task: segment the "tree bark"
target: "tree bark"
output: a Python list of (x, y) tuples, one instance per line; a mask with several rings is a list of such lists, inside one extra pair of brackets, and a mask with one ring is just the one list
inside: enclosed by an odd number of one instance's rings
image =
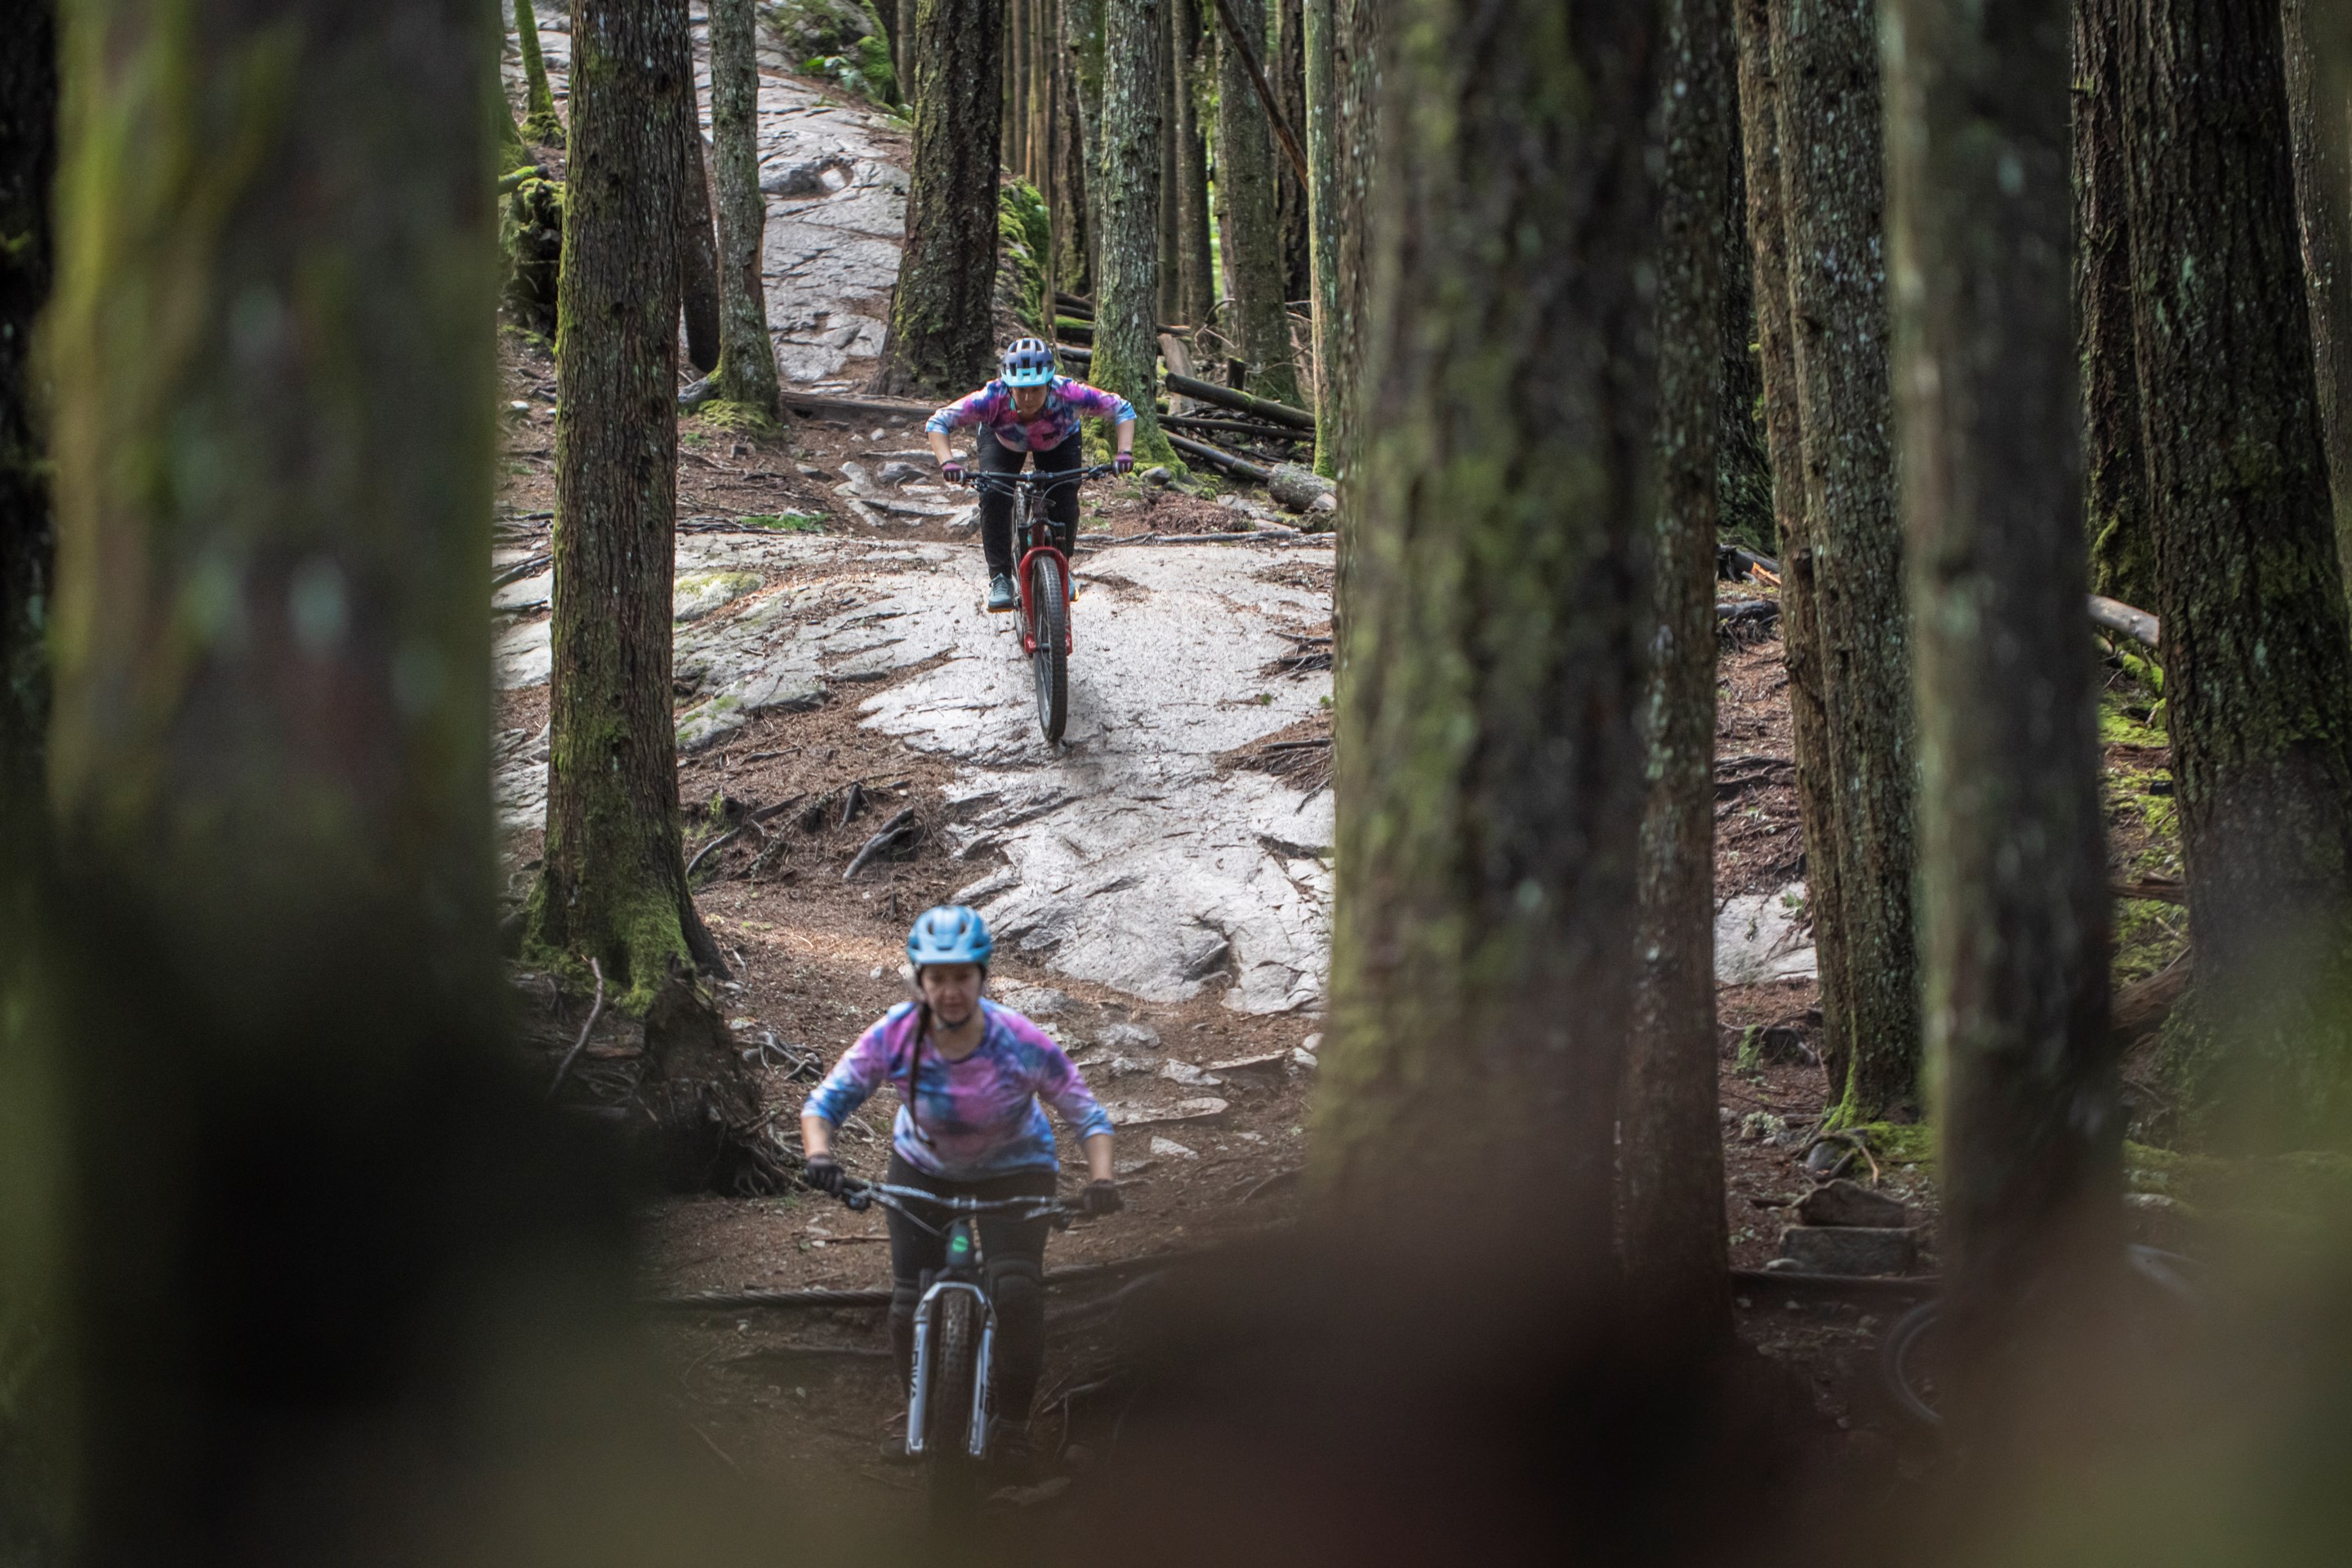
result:
[(1627, 1282), (1656, 1335), (1691, 1359), (1721, 1355), (1732, 1343), (1715, 1001), (1713, 847), (1717, 639), (1717, 443), (1721, 423), (1727, 176), (1733, 162), (1736, 80), (1729, 0), (1670, 0), (1666, 11), (1660, 117), (1662, 218), (1657, 254), (1657, 460), (1661, 484), (1654, 518), (1655, 633), (1638, 717), (1646, 770), (1636, 875), (1635, 992), (1619, 1113), (1622, 1243)]
[[(57, 1050), (66, 1101), (35, 1141), (70, 1157), (73, 1408), (74, 1562), (100, 1567), (180, 1561), (322, 1563), (457, 1538), (483, 1515), (521, 1519), (570, 1456), (606, 1477), (631, 1473), (608, 1426), (632, 1401), (609, 1396), (550, 1398), (464, 1347), (527, 1322), (538, 1366), (577, 1368), (629, 1291), (624, 1194), (518, 1093), (509, 1059), (490, 888), (488, 570), (497, 270), (487, 103), (498, 51), (491, 7), (392, 0), (202, 7), (121, 0), (65, 8), (66, 115), (53, 332), (58, 516), (54, 765), (63, 868), (37, 992), (10, 988), (7, 1031), (34, 1011)], [(515, 1468), (461, 1505), (448, 1497), (451, 1468), (494, 1452)], [(42, 1197), (11, 1189), (11, 1241)]]
[[(1612, 1270), (1612, 1125), (1629, 1001), (1642, 765), (1635, 729), (1647, 622), (1654, 388), (1643, 277), (1657, 223), (1647, 159), (1655, 19), (1643, 6), (1560, 6), (1549, 0), (1417, 0), (1396, 8), (1394, 222), (1381, 226), (1382, 291), (1372, 413), (1339, 722), (1338, 879), (1330, 1023), (1318, 1109), (1318, 1176), (1336, 1205), (1426, 1246), (1515, 1237), (1508, 1247), (1462, 1247), (1468, 1302), (1501, 1273), (1591, 1289)], [(1475, 1159), (1417, 1129), (1477, 1129)], [(1507, 252), (1492, 244), (1496, 211), (1526, 225)]]
[(2207, 1109), (2218, 1134), (2292, 1147), (2344, 1135), (2348, 935), (2352, 935), (2352, 668), (2294, 218), (2278, 11), (2211, 0), (2149, 0), (2128, 12), (2120, 57), (2135, 311), (2168, 721), (2198, 958), (2193, 1024), (2173, 1062), (2193, 1102)]
[[(902, 61), (897, 71), (900, 95), (911, 119), (919, 107), (914, 84), (920, 58), (919, 0), (895, 0), (897, 32)], [(890, 5), (894, 0), (877, 0), (877, 4)]]
[(1105, 0), (1064, 0), (1061, 23), (1078, 136), (1076, 147), (1083, 167), (1087, 209), (1087, 276), (1089, 293), (1099, 291), (1102, 171), (1101, 155), (1101, 110), (1104, 68)]
[(1334, 596), (1335, 685), (1344, 686), (1349, 661), (1348, 630), (1354, 570), (1354, 541), (1360, 494), (1373, 287), (1371, 237), (1377, 226), (1396, 220), (1378, 174), (1382, 166), (1383, 66), (1388, 41), (1379, 0), (1333, 0), (1332, 149), (1337, 305), (1328, 326), (1328, 428), (1318, 418), (1318, 465), (1327, 459), (1339, 488)]
[(674, 196), (686, 170), (677, 121), (691, 86), (683, 74), (685, 7), (674, 0), (576, 0), (574, 45), (601, 67), (574, 73), (566, 254), (559, 297), (558, 473), (549, 795), (544, 868), (530, 910), (536, 943), (581, 963), (596, 958), (627, 1010), (642, 1013), (675, 963), (724, 970), (688, 893), (681, 853), (671, 697), (678, 278)]
[(2126, 180), (2116, 47), (2126, 0), (2074, 0), (2072, 32), (2074, 93), (2072, 162), (2076, 247), (2074, 306), (2081, 382), (2085, 524), (2092, 557), (2091, 580), (2096, 592), (2143, 607), (2155, 602), (2153, 546), (2145, 515), (2147, 478), (2142, 439), (2138, 373), (2135, 358)]
[(1901, 545), (1895, 510), (1885, 283), (1882, 259), (1884, 163), (1874, 0), (1773, 0), (1773, 68), (1780, 92), (1781, 168), (1811, 574), (1816, 598), (1832, 773), (1840, 798), (1837, 844), (1849, 1065), (1835, 1114), (1849, 1122), (1910, 1114), (1918, 1102), (1919, 1015), (1912, 909), (1914, 758)]
[(1341, 307), (1339, 266), (1339, 192), (1336, 127), (1337, 63), (1334, 33), (1334, 0), (1305, 0), (1301, 16), (1305, 99), (1304, 129), (1309, 164), (1310, 268), (1317, 437), (1314, 470), (1326, 479), (1336, 478), (1339, 464), (1333, 440), (1335, 370), (1333, 360), (1336, 319)]
[(564, 126), (556, 110), (540, 45), (533, 0), (514, 0), (514, 14), (526, 86), (526, 117), (520, 129), (526, 138), (540, 144), (562, 148), (565, 141)]
[(666, 0), (680, 10), (669, 68), (683, 74), (687, 86), (683, 96), (667, 109), (672, 115), (680, 147), (677, 212), (680, 298), (688, 360), (697, 374), (707, 375), (716, 369), (722, 351), (719, 284), (711, 195), (693, 68), (691, 32), (686, 16), (687, 0)]
[(904, 253), (882, 364), (870, 390), (885, 395), (947, 396), (987, 380), (996, 357), (992, 307), (998, 253), (998, 187), (1004, 45), (1002, 5), (990, 0), (921, 0), (915, 49), (916, 109)]
[(56, 238), (50, 206), (58, 157), (58, 89), (56, 17), (51, 0), (32, 0), (18, 8), (17, 41), (0, 59), (0, 234), (10, 249), (0, 262), (0, 825), (10, 824), (19, 807), (29, 816), (46, 794), (43, 777), (50, 686), (47, 638), (55, 547), (55, 528), (47, 461), (36, 411), (37, 378), (31, 356), (35, 328), (51, 291)]
[(1234, 305), (1229, 336), (1246, 367), (1245, 389), (1297, 407), (1305, 402), (1299, 392), (1285, 296), (1284, 258), (1276, 202), (1275, 153), (1269, 124), (1244, 61), (1244, 49), (1263, 63), (1265, 54), (1265, 0), (1232, 0), (1231, 17), (1239, 26), (1238, 37), (1220, 16), (1217, 180), (1226, 211), (1225, 261)]
[(1955, 1384), (1955, 1424), (1984, 1435), (2021, 1405), (2060, 1343), (2089, 1344), (2088, 1285), (2116, 1272), (2123, 1124), (2116, 1054), (2108, 1034), (2109, 915), (2093, 659), (2082, 623), (2088, 552), (2080, 521), (2080, 434), (2071, 309), (2068, 0), (2029, 0), (1974, 8), (1948, 0), (1895, 0), (1887, 37), (1892, 258), (1905, 285), (1895, 306), (1895, 377), (1919, 700), (1919, 891), (1928, 1058), (1938, 1064), (1943, 1251), (1953, 1346), (1972, 1371)]
[(1055, 271), (1057, 289), (1085, 296), (1093, 290), (1091, 180), (1085, 132), (1080, 121), (1074, 51), (1067, 46), (1069, 16), (1076, 0), (1062, 0), (1057, 6), (1053, 92), (1055, 124), (1052, 161), (1054, 174)]
[(2352, 149), (2347, 149), (2347, 85), (2310, 46), (2306, 0), (2281, 0), (2284, 56), (2294, 175), (2323, 437), (2327, 458), (2339, 557), (2352, 588), (2352, 358), (2342, 341), (2352, 330), (2352, 234), (2347, 234), (2347, 203), (2352, 203)]
[(1157, 321), (1170, 323), (1182, 321), (1182, 219), (1179, 139), (1175, 133), (1178, 99), (1181, 91), (1176, 49), (1176, 6), (1172, 4), (1162, 5), (1170, 34), (1167, 68), (1159, 74), (1162, 133), (1160, 139), (1159, 244)]
[(768, 421), (781, 417), (779, 378), (767, 318), (763, 277), (765, 205), (760, 186), (757, 127), (759, 86), (753, 0), (709, 0), (713, 147), (718, 184), (721, 295), (721, 354), (714, 377), (719, 398), (749, 407)]
[(1170, 0), (1171, 36), (1171, 76), (1176, 88), (1173, 135), (1177, 163), (1179, 260), (1178, 310), (1170, 321), (1197, 328), (1210, 321), (1218, 300), (1212, 248), (1206, 140), (1199, 111), (1202, 39), (1201, 0)]
[[(1277, 108), (1292, 137), (1303, 140), (1306, 115), (1306, 57), (1302, 0), (1271, 0), (1274, 16), (1273, 35), (1265, 65)], [(1310, 203), (1308, 194), (1297, 173), (1277, 148), (1272, 160), (1276, 179), (1277, 226), (1282, 238), (1285, 303), (1312, 300)]]
[(1129, 399), (1139, 415), (1134, 447), (1138, 461), (1149, 465), (1179, 466), (1159, 426), (1156, 415), (1160, 164), (1160, 86), (1168, 33), (1163, 0), (1107, 0), (1099, 195), (1100, 223), (1096, 334), (1089, 381)]
[(1822, 1018), (1820, 1052), (1832, 1098), (1842, 1096), (1849, 1074), (1847, 955), (1839, 872), (1839, 792), (1830, 750), (1821, 633), (1813, 584), (1814, 543), (1808, 517), (1800, 404), (1789, 281), (1788, 230), (1780, 150), (1780, 87), (1774, 67), (1772, 0), (1734, 0), (1735, 32), (1738, 49), (1744, 170), (1766, 439), (1783, 580), (1781, 620), (1811, 923), (1815, 939)]
[(1778, 552), (1769, 457), (1760, 408), (1763, 392), (1755, 300), (1753, 251), (1748, 230), (1744, 129), (1736, 96), (1729, 103), (1732, 123), (1724, 190), (1725, 215), (1719, 229), (1727, 250), (1722, 263), (1720, 345), (1723, 394), (1718, 402), (1719, 434), (1717, 443), (1718, 528), (1721, 533), (1777, 555)]

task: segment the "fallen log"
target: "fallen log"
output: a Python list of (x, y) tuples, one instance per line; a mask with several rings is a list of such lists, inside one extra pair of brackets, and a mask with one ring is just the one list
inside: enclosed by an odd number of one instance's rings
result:
[(2110, 1040), (2119, 1048), (2128, 1049), (2133, 1044), (2160, 1029), (2172, 1010), (2188, 993), (2193, 977), (2193, 953), (2185, 952), (2163, 970), (2124, 986), (2116, 993), (2110, 1009)]
[(1222, 407), (1229, 408), (1311, 432), (1316, 428), (1313, 414), (1213, 383), (1171, 372), (1164, 379), (1169, 389)]
[(839, 412), (880, 415), (885, 416), (927, 418), (935, 411), (937, 405), (910, 399), (893, 399), (806, 394), (785, 391), (780, 400), (787, 409), (801, 413), (820, 413)]
[(2160, 651), (2160, 620), (2154, 615), (2105, 596), (2093, 595), (2088, 596), (2089, 615), (2095, 625), (2129, 637), (2153, 651)]
[(1234, 419), (1223, 419), (1163, 412), (1160, 415), (1160, 422), (1170, 428), (1211, 435), (1234, 435), (1251, 438), (1298, 442), (1314, 440), (1312, 433), (1292, 428)]
[(1285, 463), (1273, 466), (1267, 480), (1268, 490), (1273, 500), (1293, 512), (1336, 510), (1336, 485), (1299, 465)]
[(1264, 482), (1271, 479), (1271, 468), (1232, 455), (1206, 443), (1198, 441), (1172, 432), (1164, 432), (1169, 444), (1178, 450), (1201, 458), (1240, 477)]

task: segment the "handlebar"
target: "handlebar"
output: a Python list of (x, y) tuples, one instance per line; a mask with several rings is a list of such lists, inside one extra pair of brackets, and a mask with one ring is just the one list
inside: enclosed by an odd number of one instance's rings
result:
[(1047, 1219), (1057, 1229), (1065, 1229), (1079, 1213), (1051, 1197), (990, 1200), (944, 1196), (919, 1188), (851, 1179), (844, 1182), (839, 1200), (854, 1212), (862, 1212), (877, 1203), (929, 1230), (934, 1228), (911, 1210), (914, 1204), (964, 1215), (1007, 1215), (1021, 1220)]
[(973, 489), (1010, 489), (1024, 488), (1040, 489), (1114, 474), (1118, 471), (1115, 464), (1101, 464), (1077, 469), (1056, 472), (1028, 472), (1011, 476), (968, 469), (961, 483)]

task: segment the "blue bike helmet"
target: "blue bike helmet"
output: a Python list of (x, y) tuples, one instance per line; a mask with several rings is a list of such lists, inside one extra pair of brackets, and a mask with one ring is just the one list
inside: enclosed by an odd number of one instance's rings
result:
[(1055, 351), (1050, 345), (1036, 338), (1024, 338), (1013, 342), (1004, 352), (1002, 358), (1002, 378), (1006, 385), (1015, 387), (1049, 385), (1055, 378), (1056, 364)]
[(906, 947), (909, 961), (918, 972), (927, 965), (967, 963), (987, 966), (993, 951), (993, 940), (979, 913), (965, 906), (939, 906), (926, 911), (914, 921)]

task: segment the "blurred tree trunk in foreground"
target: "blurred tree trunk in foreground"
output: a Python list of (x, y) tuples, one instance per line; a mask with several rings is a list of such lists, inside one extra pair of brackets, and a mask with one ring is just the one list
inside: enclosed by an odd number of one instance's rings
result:
[(1285, 297), (1285, 264), (1276, 192), (1278, 150), (1247, 63), (1253, 58), (1263, 69), (1266, 58), (1265, 0), (1205, 0), (1218, 9), (1217, 195), (1226, 214), (1224, 266), (1232, 282), (1234, 303), (1224, 333), (1246, 366), (1245, 387), (1256, 395), (1297, 407), (1302, 403)]
[(2068, 0), (2016, 0), (1971, 9), (1958, 0), (1895, 0), (1888, 56), (1892, 270), (1913, 282), (1895, 298), (1895, 377), (1916, 658), (1921, 765), (1919, 888), (1928, 1058), (1937, 1073), (1944, 1253), (1954, 1344), (1970, 1372), (1948, 1384), (1954, 1416), (1984, 1435), (2053, 1368), (2042, 1357), (2070, 1336), (2081, 1351), (2097, 1279), (2117, 1272), (2122, 1116), (2108, 1019), (2109, 914), (2092, 648), (2082, 622), (2086, 577), (2071, 301)]
[[(1382, 225), (1377, 384), (1367, 391), (1367, 482), (1358, 493), (1337, 777), (1340, 810), (1329, 1050), (1318, 1103), (1318, 1159), (1325, 1190), (1345, 1213), (1387, 1215), (1425, 1247), (1510, 1227), (1511, 1243), (1465, 1267), (1596, 1279), (1612, 1274), (1612, 1121), (1628, 1016), (1642, 767), (1634, 722), (1650, 611), (1643, 535), (1653, 523), (1652, 310), (1642, 286), (1657, 225), (1648, 154), (1654, 20), (1641, 8), (1422, 0), (1397, 37), (1395, 222)], [(1496, 210), (1525, 225), (1507, 250), (1492, 243)], [(1476, 1155), (1427, 1129), (1476, 1137)]]
[(681, 14), (664, 30), (671, 58), (664, 63), (666, 70), (682, 76), (686, 89), (676, 100), (662, 106), (670, 114), (680, 145), (675, 185), (678, 282), (688, 360), (697, 374), (707, 375), (718, 366), (722, 349), (720, 292), (709, 179), (701, 132), (687, 0), (665, 0)]
[(601, 962), (605, 980), (631, 1011), (642, 1012), (674, 965), (724, 970), (691, 902), (681, 857), (671, 685), (678, 278), (673, 217), (686, 146), (677, 134), (685, 8), (677, 0), (580, 0), (573, 47), (605, 61), (604, 69), (574, 73), (565, 262), (561, 281), (549, 806), (543, 873), (530, 907), (533, 939), (556, 953)]
[(1713, 932), (1714, 763), (1716, 733), (1717, 464), (1724, 382), (1723, 311), (1727, 177), (1732, 163), (1737, 86), (1729, 0), (1669, 0), (1661, 97), (1662, 217), (1657, 259), (1659, 495), (1654, 510), (1655, 630), (1639, 725), (1648, 765), (1637, 874), (1636, 984), (1620, 1112), (1622, 1250), (1629, 1286), (1660, 1335), (1699, 1359), (1729, 1349), (1732, 1332), (1719, 1100)]
[(2278, 10), (2211, 0), (2151, 0), (2127, 12), (2120, 56), (2137, 342), (2149, 479), (2148, 515), (2164, 646), (2165, 694), (2198, 969), (2193, 1009), (2176, 1016), (2172, 1064), (2189, 1096), (2234, 1137), (2294, 1147), (2346, 1136), (2352, 1046), (2352, 666), (2296, 230)]
[(960, 395), (990, 377), (995, 358), (992, 305), (998, 251), (998, 186), (1003, 100), (1003, 9), (999, 0), (923, 0), (917, 19), (911, 77), (914, 127), (903, 261), (892, 304), (888, 335), (873, 390), (890, 395), (940, 396)]
[(1780, 83), (1773, 66), (1773, 0), (1734, 0), (1734, 23), (1738, 52), (1747, 223), (1754, 263), (1754, 295), (1765, 432), (1781, 569), (1782, 643), (1788, 679), (1810, 919), (1815, 940), (1822, 1023), (1819, 1046), (1832, 1100), (1842, 1094), (1848, 1068), (1846, 957), (1839, 871), (1838, 788), (1832, 763), (1823, 684), (1824, 659), (1813, 583), (1814, 542), (1809, 519), (1789, 280), (1789, 240), (1780, 145)]
[(2312, 49), (2307, 0), (2283, 0), (2281, 10), (2285, 81), (2296, 207), (2312, 335), (2321, 423), (2330, 477), (2339, 560), (2352, 574), (2352, 353), (2343, 341), (2352, 331), (2352, 234), (2347, 234), (2347, 206), (2352, 205), (2352, 149), (2347, 149), (2347, 84), (2332, 67), (2328, 55)]
[(753, 0), (711, 0), (709, 8), (712, 83), (711, 102), (720, 239), (721, 354), (715, 378), (719, 398), (750, 407), (767, 421), (781, 415), (776, 360), (768, 325), (763, 277), (765, 205), (760, 185), (757, 125), (760, 77), (756, 60)]
[(1158, 384), (1157, 327), (1159, 238), (1160, 76), (1168, 37), (1164, 0), (1106, 0), (1104, 79), (1098, 191), (1097, 332), (1088, 382), (1129, 398), (1139, 414), (1134, 449), (1139, 464), (1176, 464), (1154, 412)]
[(2075, 253), (2074, 313), (2081, 382), (2085, 526), (2091, 543), (2095, 591), (2142, 608), (2156, 603), (2152, 543), (2146, 517), (2147, 472), (2141, 437), (2141, 407), (2134, 338), (2126, 174), (2116, 52), (2126, 0), (2072, 0), (2072, 170)]
[[(1772, 0), (1772, 67), (1777, 86), (1792, 339), (1806, 492), (1805, 521), (1828, 728), (1828, 774), (1839, 796), (1835, 837), (1837, 918), (1817, 939), (1843, 939), (1844, 1079), (1831, 1084), (1836, 1119), (1852, 1123), (1909, 1114), (1918, 1103), (1919, 1017), (1912, 905), (1912, 805), (1916, 774), (1901, 543), (1895, 510), (1885, 277), (1883, 258), (1884, 163), (1875, 0)], [(1790, 576), (1801, 591), (1809, 561), (1793, 563)]]
[[(661, 1418), (618, 1358), (581, 1379), (580, 1358), (629, 1353), (616, 1317), (630, 1285), (624, 1193), (538, 1111), (510, 1072), (494, 922), (488, 765), (489, 631), (482, 611), (492, 487), (496, 252), (488, 120), (492, 8), (405, 0), (219, 7), (100, 0), (68, 12), (56, 442), (59, 543), (53, 773), (61, 865), (36, 993), (13, 992), (6, 1012), (42, 1019), (74, 1106), (43, 1131), (71, 1149), (77, 1563), (619, 1561), (643, 1458), (618, 1450)], [(37, 1194), (0, 1187), (12, 1234)]]
[(5, 816), (12, 799), (29, 804), (40, 799), (50, 679), (47, 642), (55, 531), (37, 405), (43, 401), (32, 354), (34, 328), (51, 289), (55, 233), (50, 209), (57, 159), (58, 85), (55, 16), (51, 0), (28, 0), (14, 8), (13, 40), (0, 61), (0, 816)]

